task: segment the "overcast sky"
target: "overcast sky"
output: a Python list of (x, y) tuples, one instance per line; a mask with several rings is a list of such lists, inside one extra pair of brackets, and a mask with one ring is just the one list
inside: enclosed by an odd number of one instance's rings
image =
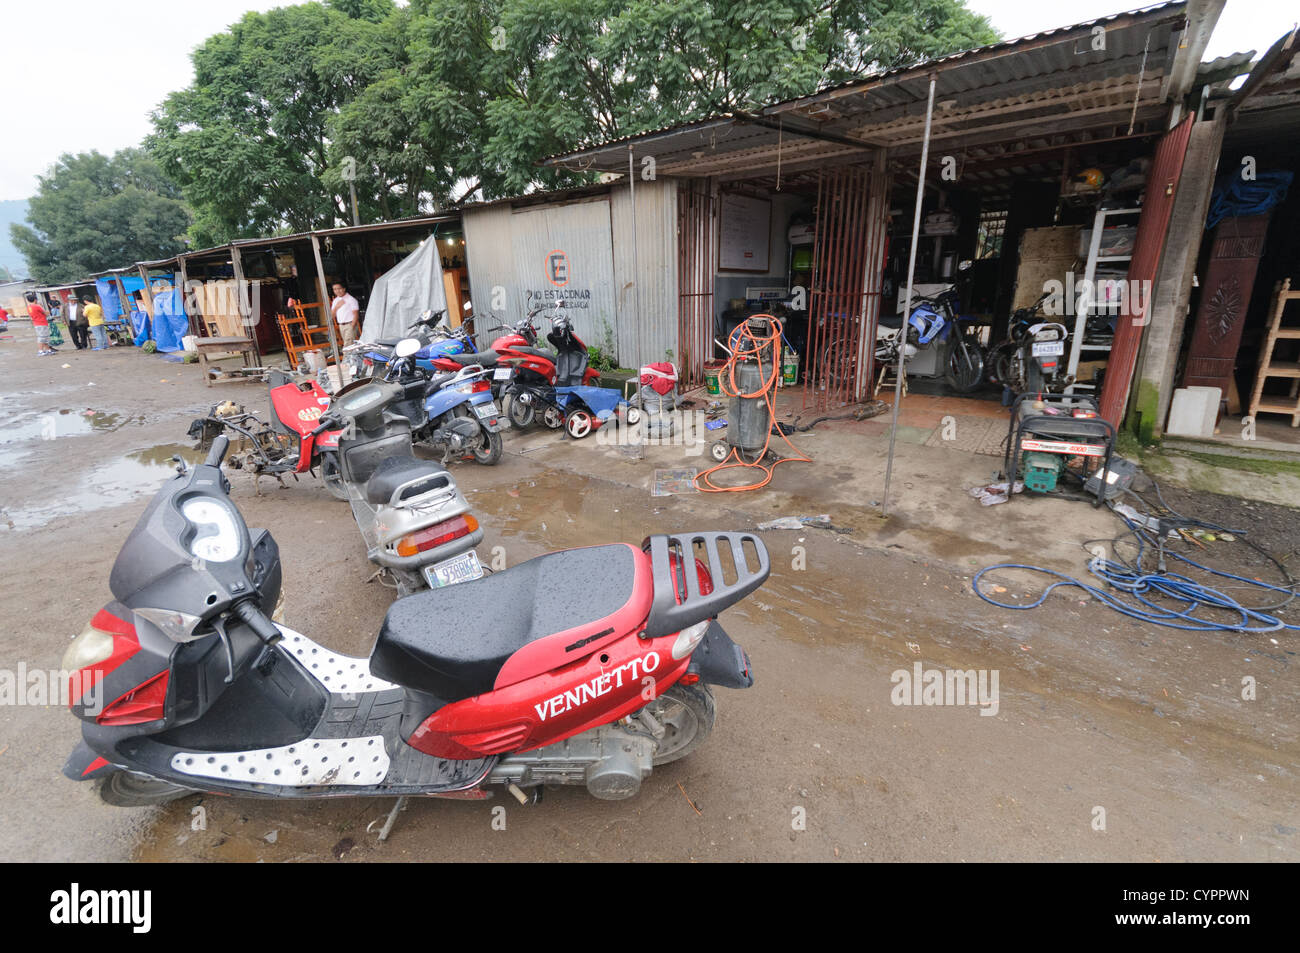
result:
[[(107, 154), (138, 143), (149, 130), (148, 112), (170, 92), (188, 85), (193, 77), (188, 54), (206, 38), (238, 20), (245, 12), (287, 5), (283, 0), (30, 0), (6, 5), (3, 105), (9, 139), (0, 150), (0, 199), (26, 199), (36, 191), (36, 175), (47, 170), (60, 154), (95, 149)], [(1135, 8), (1136, 0), (966, 0), (969, 7), (988, 16), (1007, 39)], [(1206, 57), (1253, 49), (1260, 53), (1296, 22), (1296, 0), (1228, 0)]]

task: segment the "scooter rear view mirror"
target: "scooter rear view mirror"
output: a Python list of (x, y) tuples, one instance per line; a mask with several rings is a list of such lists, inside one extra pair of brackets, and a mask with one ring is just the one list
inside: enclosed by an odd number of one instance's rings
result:
[(414, 338), (405, 338), (398, 342), (395, 348), (395, 355), (399, 358), (406, 358), (412, 356), (418, 352), (422, 345), (420, 341)]

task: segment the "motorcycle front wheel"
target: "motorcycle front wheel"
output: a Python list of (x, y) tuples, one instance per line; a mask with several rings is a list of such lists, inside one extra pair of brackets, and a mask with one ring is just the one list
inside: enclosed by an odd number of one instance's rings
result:
[(198, 792), (194, 790), (144, 775), (126, 771), (117, 771), (96, 782), (98, 795), (103, 802), (112, 806), (127, 807), (151, 806), (164, 804)]
[(338, 454), (334, 452), (327, 452), (322, 454), (320, 464), (321, 479), (328, 491), (337, 499), (344, 501), (348, 500), (348, 491), (342, 477)]
[(698, 683), (690, 686), (674, 685), (643, 708), (665, 729), (653, 761), (654, 766), (666, 764), (687, 756), (699, 747), (710, 734), (715, 722), (716, 712), (714, 699), (706, 684)]
[(964, 337), (957, 337), (949, 353), (945, 377), (949, 386), (961, 393), (968, 393), (976, 389), (982, 381), (984, 370), (984, 359), (979, 349)]

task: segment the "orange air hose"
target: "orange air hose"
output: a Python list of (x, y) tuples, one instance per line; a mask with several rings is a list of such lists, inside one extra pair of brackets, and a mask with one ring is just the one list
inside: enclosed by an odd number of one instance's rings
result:
[[(719, 377), (719, 387), (726, 396), (747, 399), (762, 397), (766, 402), (769, 413), (768, 433), (761, 453), (754, 463), (745, 462), (734, 445), (722, 462), (698, 474), (694, 481), (696, 488), (702, 492), (737, 492), (759, 489), (771, 482), (776, 467), (785, 462), (812, 462), (812, 458), (802, 455), (782, 431), (778, 434), (795, 455), (779, 458), (769, 466), (763, 462), (767, 457), (776, 416), (774, 402), (778, 376), (781, 372), (781, 353), (782, 325), (773, 315), (759, 314), (750, 318), (766, 318), (770, 323), (771, 333), (762, 337), (755, 335), (747, 321), (739, 327), (739, 333), (734, 335), (734, 349)], [(772, 349), (771, 375), (754, 393), (740, 393), (735, 378), (736, 364), (747, 359), (758, 359), (761, 367), (763, 351), (770, 345)], [(761, 470), (765, 475), (757, 482), (736, 486), (718, 486), (711, 481), (711, 474), (735, 468)]]

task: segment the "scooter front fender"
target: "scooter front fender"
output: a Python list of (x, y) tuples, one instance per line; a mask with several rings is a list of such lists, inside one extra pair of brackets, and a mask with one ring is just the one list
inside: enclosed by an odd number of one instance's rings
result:
[(83, 740), (77, 744), (65, 763), (62, 770), (63, 775), (74, 781), (89, 781), (115, 772), (121, 769), (107, 760), (96, 752)]

